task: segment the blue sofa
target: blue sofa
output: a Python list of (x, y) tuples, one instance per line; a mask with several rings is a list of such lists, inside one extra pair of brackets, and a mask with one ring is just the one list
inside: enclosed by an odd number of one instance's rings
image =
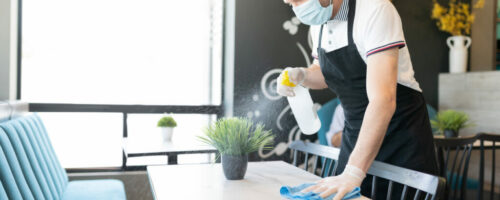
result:
[(50, 200), (55, 199), (81, 200), (86, 199), (101, 200), (121, 200), (126, 199), (124, 186), (121, 181), (112, 179), (102, 180), (93, 180), (69, 181), (65, 170), (60, 164), (49, 139), (45, 128), (39, 116), (35, 114), (20, 117), (0, 123), (0, 199), (9, 199), (13, 200), (22, 199)]

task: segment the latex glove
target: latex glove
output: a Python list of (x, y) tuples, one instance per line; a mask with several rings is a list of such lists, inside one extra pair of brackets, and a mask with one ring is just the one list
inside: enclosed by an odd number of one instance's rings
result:
[(296, 85), (301, 85), (304, 81), (306, 77), (306, 72), (305, 68), (302, 67), (298, 68), (294, 68), (288, 67), (282, 71), (280, 75), (277, 79), (277, 91), (279, 95), (291, 97), (295, 96), (293, 89)]
[(321, 198), (325, 198), (337, 192), (333, 200), (341, 200), (346, 194), (350, 192), (355, 188), (360, 186), (362, 182), (366, 175), (367, 174), (357, 167), (351, 165), (347, 165), (343, 173), (337, 176), (328, 177), (320, 180), (317, 184), (307, 188), (300, 192), (306, 193), (309, 192), (319, 193)]

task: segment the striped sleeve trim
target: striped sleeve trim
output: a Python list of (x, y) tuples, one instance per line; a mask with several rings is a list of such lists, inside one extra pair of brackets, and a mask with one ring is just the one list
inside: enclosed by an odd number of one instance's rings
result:
[(399, 41), (391, 43), (390, 43), (368, 51), (367, 53), (367, 57), (373, 54), (384, 51), (385, 50), (395, 47), (397, 47), (401, 48), (405, 47), (405, 42), (403, 41)]

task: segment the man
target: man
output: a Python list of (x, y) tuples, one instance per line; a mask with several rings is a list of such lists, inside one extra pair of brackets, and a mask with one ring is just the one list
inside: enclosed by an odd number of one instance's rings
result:
[[(377, 160), (399, 166), (427, 173), (436, 174), (437, 168), (433, 146), (433, 139), (425, 102), (418, 83), (415, 79), (409, 52), (406, 46), (400, 17), (393, 5), (387, 0), (284, 0), (291, 5), (296, 15), (302, 23), (311, 25), (311, 32), (314, 44), (313, 54), (317, 60), (307, 68), (286, 68), (291, 81), (311, 89), (330, 88), (339, 98), (344, 110), (345, 122), (336, 176), (324, 178), (315, 185), (304, 190), (303, 192), (314, 191), (324, 197), (337, 193), (334, 199), (339, 200), (347, 193), (360, 185), (362, 194), (366, 196), (370, 194), (371, 184), (369, 179), (364, 178), (373, 161)], [(282, 75), (278, 79), (278, 92), (285, 96), (294, 96), (293, 88), (281, 84)], [(377, 182), (377, 196), (381, 197), (387, 191), (386, 182)]]
[(342, 131), (344, 128), (344, 121), (345, 121), (343, 108), (342, 107), (340, 103), (335, 109), (333, 115), (329, 130), (328, 131), (325, 135), (327, 142), (329, 146), (337, 147), (337, 148), (341, 146)]

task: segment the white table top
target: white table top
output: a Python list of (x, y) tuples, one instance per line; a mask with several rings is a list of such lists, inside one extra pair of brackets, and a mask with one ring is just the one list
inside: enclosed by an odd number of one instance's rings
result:
[(211, 151), (216, 151), (216, 149), (211, 146), (202, 143), (197, 141), (187, 142), (175, 142), (177, 141), (169, 142), (165, 142), (150, 140), (137, 140), (125, 138), (123, 140), (123, 148), (127, 156), (132, 155), (137, 155), (142, 154), (146, 155), (168, 153), (184, 153), (188, 152)]
[(222, 169), (220, 164), (175, 165), (157, 166), (148, 166), (147, 169), (149, 178), (152, 188), (156, 200), (180, 199), (227, 200), (270, 200), (281, 199), (279, 191), (282, 185), (286, 185), (295, 186), (303, 183), (316, 181), (321, 178), (282, 161), (269, 161), (267, 162), (250, 162), (244, 180), (230, 181), (225, 179)]

